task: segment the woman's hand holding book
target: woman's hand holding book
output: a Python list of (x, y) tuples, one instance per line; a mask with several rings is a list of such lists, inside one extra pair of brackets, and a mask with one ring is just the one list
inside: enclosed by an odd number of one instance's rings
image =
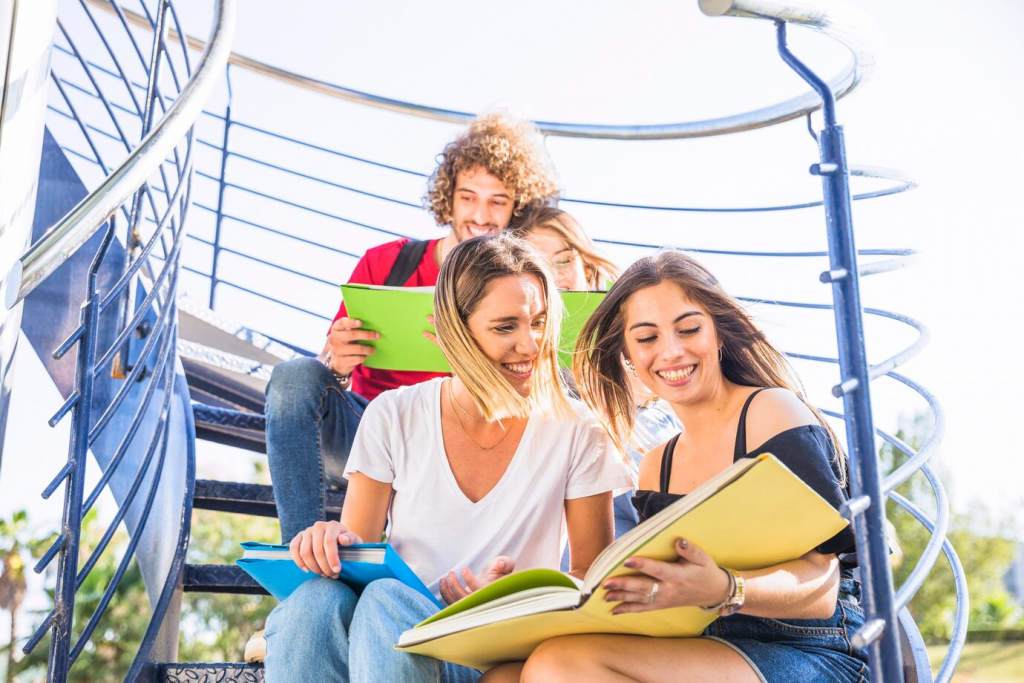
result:
[(326, 577), (337, 578), (341, 570), (338, 548), (339, 544), (345, 546), (355, 545), (363, 542), (361, 538), (338, 521), (325, 522), (319, 521), (294, 537), (289, 546), (291, 557), (300, 568)]
[(621, 602), (613, 610), (613, 614), (648, 611), (675, 607), (717, 605), (730, 595), (729, 576), (700, 548), (679, 538), (676, 543), (676, 551), (680, 557), (675, 561), (665, 562), (636, 556), (628, 559), (622, 564), (640, 573), (634, 576), (617, 576), (605, 582), (604, 588), (609, 591), (604, 598), (609, 602)]
[(448, 604), (452, 604), (473, 592), (513, 572), (515, 567), (515, 562), (513, 558), (506, 556), (499, 556), (492, 560), (484, 571), (475, 576), (467, 566), (461, 570), (462, 583), (454, 571), (449, 571), (447, 575), (441, 577), (439, 584), (439, 589), (443, 599)]

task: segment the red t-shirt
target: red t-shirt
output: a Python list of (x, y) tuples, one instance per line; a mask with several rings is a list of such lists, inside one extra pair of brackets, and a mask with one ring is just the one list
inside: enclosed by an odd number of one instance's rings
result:
[[(419, 383), (438, 377), (449, 376), (445, 373), (440, 373), (370, 369), (359, 364), (353, 373), (351, 389), (371, 401), (384, 391), (407, 385)], [(402, 246), (410, 240), (406, 237), (369, 249), (353, 270), (349, 283), (383, 285), (397, 259)], [(416, 269), (403, 286), (409, 287), (428, 286), (435, 286), (439, 275), (439, 269), (435, 262), (434, 255), (438, 240), (431, 240), (428, 244), (422, 260)], [(347, 315), (345, 304), (342, 302), (334, 321)]]

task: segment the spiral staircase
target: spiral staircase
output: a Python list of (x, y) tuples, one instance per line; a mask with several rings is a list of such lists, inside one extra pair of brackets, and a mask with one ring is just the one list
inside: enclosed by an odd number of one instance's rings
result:
[[(0, 0), (0, 19), (11, 21), (10, 39), (0, 50), (7, 63), (0, 142), (0, 170), (39, 168), (0, 196), (6, 310), (0, 317), (0, 440), (11, 396), (11, 364), (19, 330), (44, 361), (50, 379), (64, 398), (49, 423), (71, 420), (67, 460), (42, 495), (63, 491), (63, 518), (56, 541), (34, 568), (38, 572), (57, 561), (55, 605), (23, 647), (29, 653), (49, 634), (48, 681), (65, 681), (134, 559), (142, 571), (151, 607), (150, 623), (126, 681), (262, 681), (260, 665), (176, 662), (182, 592), (261, 593), (261, 589), (232, 565), (193, 565), (186, 563), (193, 509), (276, 517), (270, 486), (196, 479), (196, 439), (263, 452), (263, 388), (275, 363), (313, 352), (255, 324), (269, 313), (304, 331), (325, 327), (333, 312), (308, 302), (336, 303), (337, 263), (352, 265), (367, 247), (399, 235), (372, 217), (416, 211), (425, 173), (347, 152), (287, 127), (272, 128), (232, 114), (231, 79), (245, 78), (318, 99), (326, 109), (339, 102), (451, 123), (467, 123), (474, 115), (390, 99), (301, 76), (231, 52), (236, 0), (216, 1), (206, 41), (185, 34), (174, 0), (60, 0)], [(942, 409), (926, 388), (895, 371), (924, 347), (929, 337), (924, 325), (902, 314), (862, 305), (860, 281), (911, 264), (916, 252), (905, 249), (865, 249), (855, 246), (850, 202), (913, 190), (914, 182), (902, 172), (848, 164), (836, 102), (871, 78), (878, 41), (869, 21), (844, 4), (774, 0), (700, 0), (707, 22), (726, 15), (759, 22), (774, 32), (780, 58), (810, 87), (805, 94), (766, 107), (720, 118), (658, 125), (598, 125), (537, 121), (543, 134), (587, 139), (664, 140), (731, 134), (804, 118), (821, 151), (809, 170), (822, 180), (823, 200), (784, 205), (735, 208), (629, 204), (568, 197), (562, 203), (593, 216), (625, 209), (677, 219), (694, 213), (732, 215), (825, 208), (826, 243), (788, 251), (753, 251), (675, 243), (700, 255), (763, 264), (765, 274), (813, 263), (832, 294), (827, 303), (745, 295), (750, 304), (823, 319), (836, 342), (834, 353), (789, 349), (793, 362), (835, 378), (826, 391), (839, 402), (822, 407), (846, 433), (854, 494), (843, 512), (856, 528), (868, 620), (855, 639), (870, 650), (874, 681), (950, 681), (966, 635), (967, 596), (962, 567), (947, 539), (949, 506), (941, 483), (928, 463), (945, 430)], [(941, 555), (954, 573), (958, 602), (953, 639), (939, 672), (932, 672), (907, 605)], [(873, 425), (871, 382), (899, 383), (930, 407), (935, 428), (919, 451)], [(893, 586), (883, 526), (886, 496), (908, 510), (932, 535), (920, 561), (903, 586)], [(73, 608), (78, 590), (122, 524), (131, 538), (93, 617), (71, 637)], [(787, 47), (789, 27), (823, 33), (849, 48), (849, 64), (828, 80), (817, 75)], [(865, 319), (880, 319), (912, 330), (914, 342), (886, 358), (868, 362)], [(118, 507), (100, 544), (83, 564), (78, 561), (82, 519), (107, 489)], [(936, 515), (928, 515), (893, 490), (916, 474), (934, 491)], [(288, 160), (301, 152), (323, 160), (325, 170), (344, 165), (387, 190), (351, 182), (341, 173), (314, 175)], [(665, 245), (599, 238), (609, 251), (634, 256)], [(898, 469), (881, 473), (876, 452), (880, 440), (906, 455)], [(851, 195), (850, 177), (880, 178), (887, 187)], [(211, 97), (226, 71), (228, 98), (225, 107), (211, 107)], [(103, 474), (87, 491), (85, 469), (90, 452)], [(16, 467), (31, 455), (1, 450), (3, 467)], [(271, 284), (286, 278), (302, 296)], [(335, 492), (328, 507), (339, 510), (344, 493)], [(810, 115), (820, 110), (823, 124), (817, 131)]]

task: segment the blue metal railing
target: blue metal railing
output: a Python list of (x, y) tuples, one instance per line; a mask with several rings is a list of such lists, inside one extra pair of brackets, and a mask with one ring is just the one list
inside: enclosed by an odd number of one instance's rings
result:
[[(226, 61), (233, 22), (233, 0), (219, 1), (208, 48), (195, 66), (187, 45), (172, 45), (167, 39), (170, 24), (182, 29), (171, 0), (137, 0), (134, 6), (148, 16), (149, 32), (130, 26), (120, 5), (109, 3), (109, 13), (97, 15), (86, 1), (62, 6), (55, 38), (54, 95), (49, 106), (64, 152), (98, 166), (98, 187), (42, 238), (16, 264), (8, 283), (7, 306), (16, 305), (100, 230), (103, 234), (89, 264), (79, 323), (53, 354), (55, 361), (77, 348), (74, 389), (50, 422), (51, 427), (70, 414), (71, 434), (67, 462), (43, 493), (44, 499), (65, 486), (62, 525), (55, 542), (34, 568), (39, 573), (57, 559), (54, 605), (22, 649), (29, 654), (49, 634), (48, 681), (64, 681), (101, 621), (131, 563), (138, 562), (151, 595), (152, 619), (126, 680), (135, 680), (148, 664), (184, 562), (194, 482), (194, 435), (186, 385), (177, 363), (177, 300), (181, 251), (186, 239), (185, 224), (192, 193), (194, 123)], [(76, 593), (104, 553), (118, 555), (117, 569), (85, 624), (74, 624)], [(108, 487), (119, 507), (87, 559), (80, 563), (82, 519)], [(86, 496), (84, 471), (90, 450), (102, 466), (100, 479)], [(120, 526), (127, 526), (130, 538), (124, 548), (109, 547)], [(96, 67), (99, 58), (112, 61), (114, 69)], [(126, 154), (125, 158), (113, 166), (108, 160)], [(88, 153), (73, 150), (84, 143)]]

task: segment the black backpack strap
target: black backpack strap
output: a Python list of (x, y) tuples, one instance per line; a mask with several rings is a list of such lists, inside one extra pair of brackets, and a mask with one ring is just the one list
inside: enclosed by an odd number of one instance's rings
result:
[(416, 270), (423, 259), (429, 240), (410, 240), (403, 245), (384, 283), (385, 286), (397, 287), (404, 286)]

